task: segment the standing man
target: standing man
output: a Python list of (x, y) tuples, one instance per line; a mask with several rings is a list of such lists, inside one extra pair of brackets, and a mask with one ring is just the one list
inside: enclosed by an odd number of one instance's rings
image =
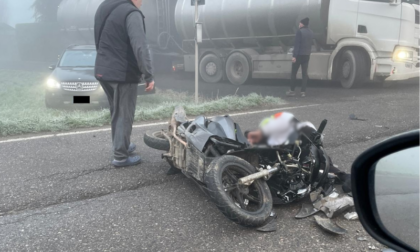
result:
[(150, 54), (146, 40), (146, 32), (144, 20), (144, 16), (139, 9), (142, 4), (142, 0), (105, 0), (98, 8), (95, 18), (95, 39), (97, 51), (97, 55), (95, 69), (95, 75), (107, 95), (110, 107), (111, 117), (112, 138), (114, 155), (113, 165), (117, 167), (131, 166), (139, 164), (141, 160), (140, 156), (129, 156), (137, 148), (130, 141), (135, 112), (137, 97), (137, 88), (143, 74), (146, 81), (146, 91), (152, 91), (154, 88), (154, 84)]
[(306, 89), (308, 78), (308, 68), (309, 62), (312, 46), (313, 36), (313, 32), (308, 28), (309, 22), (309, 18), (306, 18), (301, 21), (299, 25), (299, 29), (296, 34), (295, 43), (292, 61), (293, 62), (292, 66), (291, 85), (290, 91), (285, 94), (288, 96), (295, 96), (296, 78), (297, 73), (300, 67), (302, 67), (302, 78), (301, 97), (306, 97)]

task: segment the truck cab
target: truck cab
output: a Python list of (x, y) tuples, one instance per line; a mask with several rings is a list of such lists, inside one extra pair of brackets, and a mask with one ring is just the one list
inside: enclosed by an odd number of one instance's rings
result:
[[(330, 61), (329, 79), (341, 79), (344, 87), (350, 88), (358, 84), (347, 80), (352, 78), (351, 71), (356, 75), (368, 74), (368, 80), (387, 81), (405, 80), (419, 77), (419, 0), (331, 0), (330, 5), (328, 32), (328, 44), (336, 45)], [(368, 72), (364, 69), (356, 69), (360, 66), (368, 68)]]

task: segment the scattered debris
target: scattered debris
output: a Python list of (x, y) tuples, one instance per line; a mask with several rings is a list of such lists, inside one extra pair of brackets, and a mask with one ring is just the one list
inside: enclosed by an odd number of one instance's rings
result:
[(371, 245), (367, 247), (371, 250), (378, 250), (380, 249), (374, 246), (375, 245)]
[(329, 219), (320, 217), (321, 216), (314, 216), (316, 223), (324, 230), (333, 234), (342, 235), (347, 233), (347, 231), (341, 227), (334, 223)]
[(368, 140), (372, 138), (368, 136), (365, 138), (368, 139)]
[(322, 198), (315, 202), (314, 205), (315, 208), (320, 210), (324, 212), (329, 218), (333, 218), (342, 213), (346, 211), (350, 208), (354, 206), (354, 202), (352, 198), (348, 196), (344, 196), (339, 198), (332, 198), (328, 196), (329, 197)]
[(323, 188), (321, 187), (317, 189), (317, 190), (310, 193), (310, 198), (312, 203), (313, 203), (317, 201), (319, 197), (321, 192), (322, 192)]
[(382, 125), (375, 125), (375, 127), (380, 128), (388, 129), (390, 128)]
[(338, 197), (339, 195), (340, 194), (335, 191), (333, 192), (329, 195), (330, 198), (334, 198), (334, 199)]
[(367, 241), (369, 240), (365, 237), (358, 237), (357, 240), (360, 241)]
[(368, 120), (366, 119), (362, 119), (357, 117), (356, 115), (352, 114), (349, 116), (350, 121), (351, 120), (366, 121)]
[(358, 214), (355, 212), (350, 212), (344, 215), (344, 217), (348, 220), (358, 220)]
[(396, 252), (396, 251), (389, 248), (384, 248), (386, 249), (382, 249), (381, 252)]
[(296, 219), (300, 219), (308, 217), (319, 212), (321, 210), (316, 209), (313, 205), (305, 203), (303, 203), (301, 208), (299, 212), (297, 213), (295, 217)]
[(264, 232), (274, 232), (278, 230), (277, 223), (277, 215), (273, 210), (270, 214), (270, 219), (267, 224), (261, 227), (256, 229), (257, 231)]

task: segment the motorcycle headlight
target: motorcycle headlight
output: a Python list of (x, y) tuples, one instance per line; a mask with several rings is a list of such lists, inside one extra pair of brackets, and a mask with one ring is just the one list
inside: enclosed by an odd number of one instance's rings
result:
[(47, 80), (47, 87), (52, 88), (59, 89), (60, 87), (60, 83), (55, 80), (51, 78)]

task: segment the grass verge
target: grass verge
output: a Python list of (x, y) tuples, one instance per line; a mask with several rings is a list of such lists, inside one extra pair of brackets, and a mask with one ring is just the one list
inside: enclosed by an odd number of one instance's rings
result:
[[(110, 124), (110, 117), (109, 110), (78, 110), (72, 111), (64, 110), (46, 109), (44, 101), (44, 88), (43, 84), (47, 76), (41, 73), (20, 71), (0, 70), (0, 136), (8, 136), (28, 133), (65, 131), (79, 128), (98, 127)], [(135, 122), (142, 122), (146, 121), (168, 119), (171, 115), (175, 106), (182, 105), (189, 116), (194, 116), (202, 114), (222, 114), (234, 111), (242, 111), (260, 107), (273, 107), (284, 103), (278, 98), (270, 97), (266, 97), (253, 93), (247, 96), (229, 96), (214, 100), (208, 99), (201, 97), (198, 104), (194, 104), (194, 98), (186, 93), (181, 93), (168, 90), (166, 91), (158, 90), (156, 94), (152, 95), (143, 96), (139, 98), (137, 105), (135, 117)]]

